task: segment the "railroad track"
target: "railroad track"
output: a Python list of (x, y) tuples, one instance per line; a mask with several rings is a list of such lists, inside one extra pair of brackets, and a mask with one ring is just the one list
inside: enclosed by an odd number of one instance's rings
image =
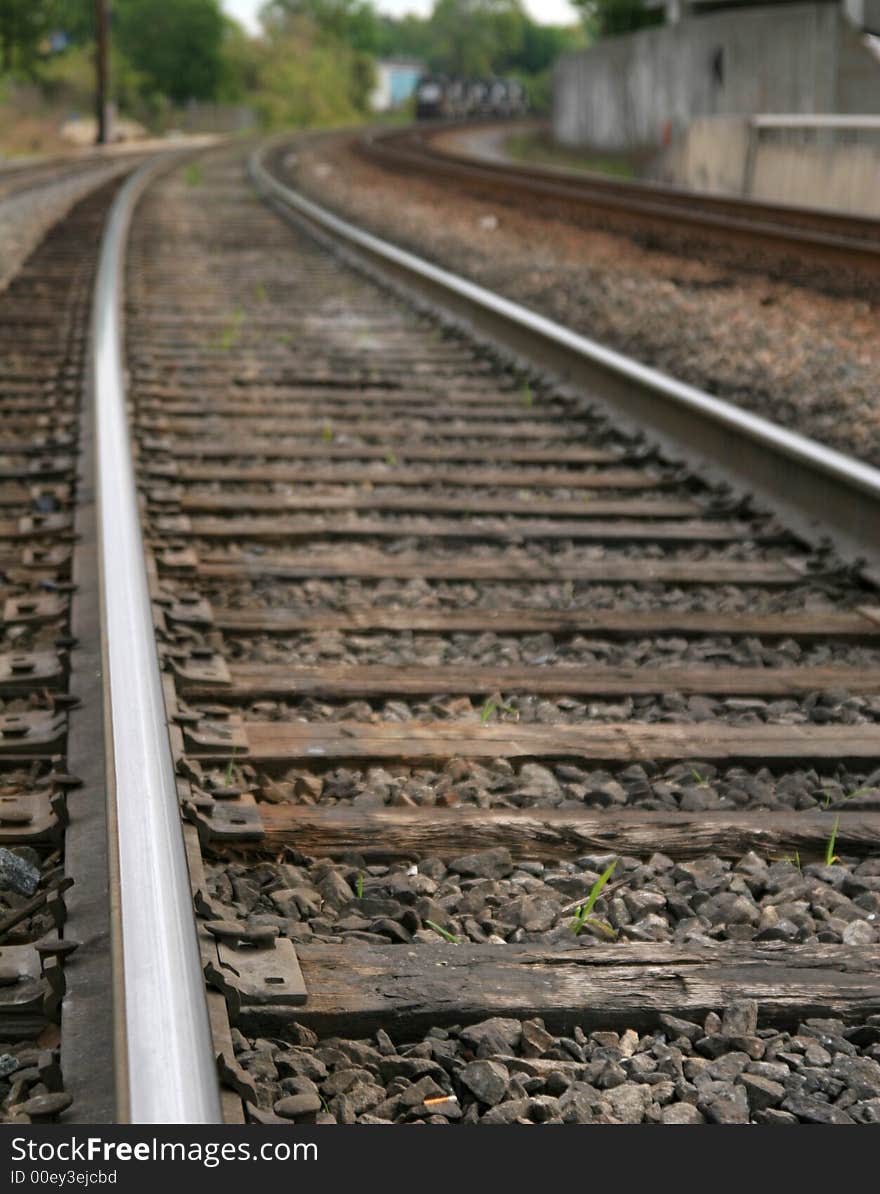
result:
[[(880, 487), (875, 473), (608, 353), (348, 227), (273, 181), (273, 150), (253, 156), (251, 179), (294, 228), (258, 202), (237, 147), (204, 155), (199, 186), (163, 164), (140, 172), (119, 196), (106, 236), (95, 299), (94, 344), (111, 849), (118, 871), (118, 1117), (141, 1122), (666, 1122), (875, 1123), (880, 1089), (878, 670), (880, 611), (870, 561)], [(735, 438), (740, 459), (726, 473), (759, 501), (715, 484), (716, 446)], [(40, 575), (63, 586), (67, 572), (53, 556)], [(688, 466), (666, 456), (672, 436), (684, 443)], [(641, 417), (651, 402), (648, 439), (620, 411)], [(829, 526), (840, 541), (842, 560), (819, 541)]]
[[(91, 294), (105, 219), (118, 184), (110, 180), (79, 200), (33, 251), (0, 297), (0, 413), (0, 602), (3, 606), (0, 657), (0, 1037), (3, 1116), (40, 1122), (64, 1114), (74, 1100), (86, 1118), (112, 1115), (112, 1041), (87, 1034), (94, 1016), (105, 1017), (110, 985), (108, 954), (100, 945), (108, 925), (106, 855), (103, 845), (103, 762), (95, 748), (102, 717), (102, 692), (98, 675), (100, 651), (89, 493), (88, 422), (83, 400), (86, 390)], [(65, 1038), (58, 1036), (63, 1002), (70, 995), (64, 1011)], [(81, 957), (73, 958), (77, 942), (84, 946)]]
[(740, 266), (778, 274), (790, 281), (803, 280), (826, 288), (868, 290), (875, 286), (880, 257), (880, 222), (872, 218), (719, 195), (703, 194), (658, 183), (484, 159), (457, 146), (449, 134), (457, 127), (453, 122), (438, 130), (400, 129), (368, 134), (355, 140), (356, 149), (369, 161), (407, 175), (427, 177), (491, 197), (496, 202), (531, 207), (540, 204), (542, 213), (576, 221), (598, 222), (657, 246), (717, 253)]

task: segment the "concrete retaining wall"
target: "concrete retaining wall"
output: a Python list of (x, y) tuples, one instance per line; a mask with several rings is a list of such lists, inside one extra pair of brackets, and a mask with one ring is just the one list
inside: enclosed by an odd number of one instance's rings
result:
[(880, 217), (880, 129), (858, 134), (820, 130), (787, 133), (753, 128), (746, 117), (716, 117), (697, 119), (670, 148), (658, 156), (649, 175), (657, 180), (708, 192), (736, 194), (780, 203), (827, 208)]
[(666, 145), (697, 117), (761, 113), (880, 112), (880, 65), (861, 43), (855, 30), (846, 22), (835, 5), (817, 3), (703, 15), (677, 25), (654, 28), (603, 41), (585, 51), (562, 56), (557, 66), (554, 85), (554, 134), (562, 144), (608, 150), (629, 150)]

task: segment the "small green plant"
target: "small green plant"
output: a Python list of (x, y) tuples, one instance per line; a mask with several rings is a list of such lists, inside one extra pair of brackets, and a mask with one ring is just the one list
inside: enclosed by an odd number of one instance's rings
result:
[(434, 931), (449, 943), (456, 945), (460, 944), (460, 939), (456, 934), (452, 933), (430, 920), (425, 920), (425, 925)]
[(788, 863), (796, 868), (800, 873), (802, 869), (800, 856), (798, 850), (796, 850), (790, 855), (784, 855), (773, 861), (778, 861)]
[(833, 827), (828, 841), (826, 845), (825, 858), (825, 866), (832, 866), (835, 862), (839, 862), (840, 858), (835, 852), (835, 848), (839, 827), (839, 816), (836, 816), (834, 822)]
[(255, 297), (257, 302), (262, 304), (268, 302), (268, 295), (265, 286), (261, 281), (255, 284)]
[(484, 703), (480, 712), (480, 718), (481, 724), (486, 725), (498, 710), (505, 712), (518, 718), (518, 710), (513, 706), (494, 699), (490, 697)]
[(239, 339), (244, 312), (238, 306), (233, 313), (232, 316), (217, 338), (216, 345), (221, 351), (228, 352), (233, 348)]
[(523, 387), (521, 393), (521, 403), (525, 408), (530, 409), (533, 407), (534, 403), (533, 395), (530, 387), (527, 382)]
[(363, 873), (358, 873), (356, 881), (356, 897), (358, 900), (362, 900), (364, 895), (364, 878)]
[(709, 787), (708, 780), (704, 778), (698, 770), (692, 766), (689, 770), (697, 785), (701, 787)]
[(184, 172), (184, 179), (187, 186), (192, 187), (197, 187), (202, 185), (204, 181), (204, 176), (200, 163), (194, 162), (188, 165)]
[(574, 918), (570, 927), (576, 937), (588, 923), (597, 928), (606, 935), (611, 937), (615, 936), (614, 930), (607, 923), (591, 916), (594, 907), (603, 889), (610, 879), (616, 869), (617, 861), (616, 858), (603, 872), (593, 885), (586, 900), (577, 910)]
[[(838, 798), (840, 802), (845, 802), (860, 796), (866, 795), (875, 790), (874, 787), (866, 785), (856, 789)], [(834, 794), (830, 789), (826, 789), (823, 798), (823, 808), (828, 810), (834, 800)]]
[(385, 463), (390, 467), (394, 467), (398, 462), (397, 457), (394, 452), (389, 452), (385, 457)]
[(321, 433), (323, 441), (328, 444), (333, 442), (335, 434), (334, 430), (331, 424), (325, 423), (322, 428), (322, 432)]

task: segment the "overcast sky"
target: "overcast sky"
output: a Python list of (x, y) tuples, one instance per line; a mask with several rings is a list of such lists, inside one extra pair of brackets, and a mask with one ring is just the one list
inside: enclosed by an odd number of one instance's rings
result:
[[(549, 24), (562, 24), (571, 23), (577, 19), (577, 15), (567, 0), (524, 0), (524, 6), (537, 22)], [(257, 15), (265, 0), (222, 0), (223, 6), (228, 13), (239, 20), (250, 31), (256, 33), (259, 29)], [(426, 16), (433, 8), (433, 0), (376, 0), (376, 6), (380, 11), (395, 15), (407, 13), (417, 13)]]

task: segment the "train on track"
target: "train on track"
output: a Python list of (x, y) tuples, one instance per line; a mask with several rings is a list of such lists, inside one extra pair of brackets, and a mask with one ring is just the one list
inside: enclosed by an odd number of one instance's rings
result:
[(527, 95), (522, 82), (512, 78), (469, 79), (429, 74), (420, 80), (416, 89), (416, 115), (418, 120), (439, 119), (459, 119), (473, 117), (490, 117), (509, 118), (524, 115), (528, 109)]

